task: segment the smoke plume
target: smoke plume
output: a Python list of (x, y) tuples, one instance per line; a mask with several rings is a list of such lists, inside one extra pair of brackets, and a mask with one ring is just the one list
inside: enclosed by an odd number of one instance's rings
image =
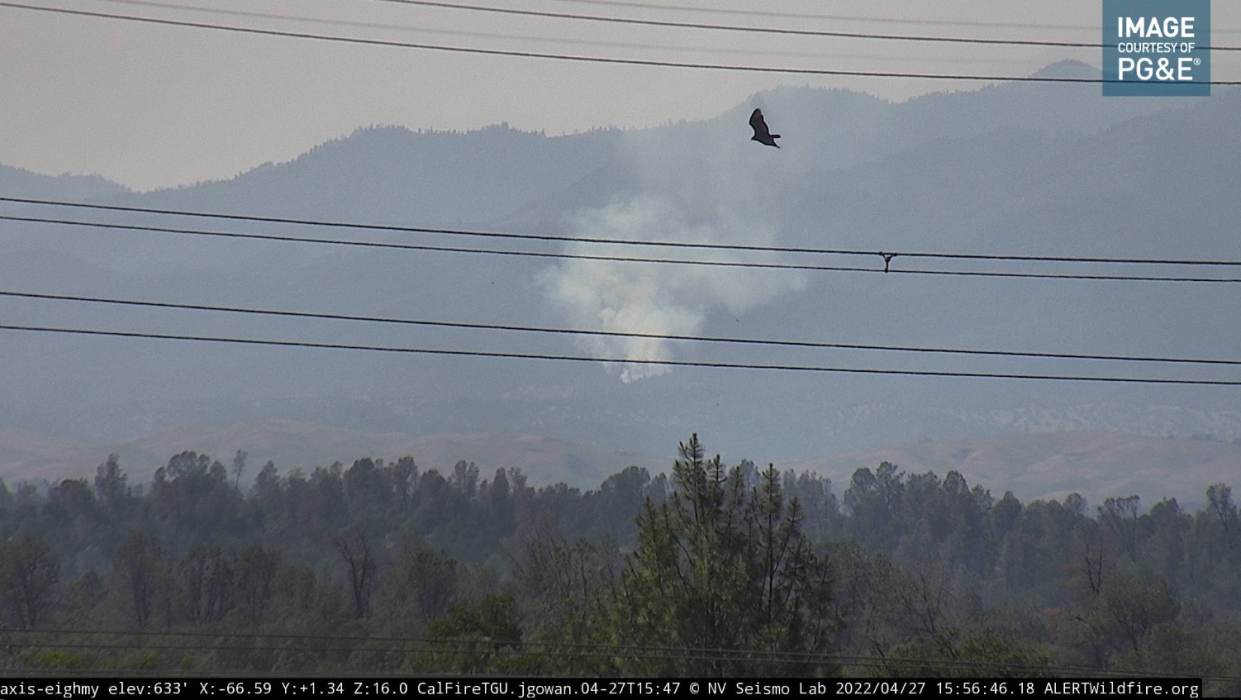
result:
[[(762, 245), (776, 244), (779, 226), (773, 210), (780, 202), (768, 200), (781, 176), (780, 152), (745, 141), (748, 135), (717, 128), (676, 128), (628, 134), (619, 157), (635, 184), (603, 207), (578, 211), (569, 217), (569, 228), (575, 235), (633, 240)], [(786, 271), (627, 262), (571, 260), (547, 270), (543, 281), (548, 299), (578, 327), (594, 330), (663, 334), (700, 334), (712, 313), (740, 315), (805, 286), (803, 276)], [(630, 360), (670, 360), (685, 352), (681, 343), (657, 339), (583, 337), (579, 347), (597, 357)], [(698, 260), (767, 262), (775, 259), (767, 254), (635, 246), (622, 248), (585, 243), (569, 244), (568, 252)], [(618, 368), (622, 381), (627, 382), (668, 373), (667, 367), (626, 363)]]

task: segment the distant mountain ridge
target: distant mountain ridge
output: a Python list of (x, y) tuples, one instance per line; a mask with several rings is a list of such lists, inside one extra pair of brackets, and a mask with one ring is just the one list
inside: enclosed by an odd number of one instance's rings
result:
[(432, 226), (473, 224), (498, 218), (530, 201), (568, 187), (608, 160), (616, 132), (602, 131), (559, 137), (515, 130), (504, 123), (468, 132), (412, 132), (402, 127), (372, 127), (355, 130), (351, 135), (316, 146), (288, 163), (261, 165), (232, 179), (183, 188), (153, 191), (137, 198), (144, 206), (201, 208), (337, 220), (353, 220), (384, 224), (408, 224), (413, 221)]
[[(1235, 222), (1241, 219), (1241, 90), (1224, 90), (1200, 100), (1104, 99), (1096, 86), (1022, 83), (930, 95), (899, 104), (844, 90), (780, 87), (754, 95), (715, 119), (636, 131), (605, 130), (555, 138), (499, 126), (467, 133), (416, 133), (400, 128), (371, 128), (320, 146), (288, 163), (264, 165), (230, 180), (138, 195), (90, 179), (82, 193), (67, 195), (54, 178), (20, 177), (48, 198), (349, 221), (565, 233), (609, 216), (645, 222), (633, 204), (655, 199), (688, 231), (711, 231), (738, 186), (763, 204), (734, 227), (738, 242), (767, 231), (777, 245), (867, 249), (1236, 258)], [(625, 386), (601, 365), (395, 356), (9, 334), (0, 344), (0, 425), (109, 445), (179, 425), (291, 419), (364, 432), (537, 434), (659, 455), (696, 430), (719, 452), (785, 459), (931, 438), (940, 441), (1043, 428), (1241, 436), (1234, 395), (1224, 390), (1032, 382), (792, 375), (683, 369)], [(554, 326), (591, 325), (597, 317), (569, 318), (548, 299), (549, 279), (565, 266), (547, 259), (276, 244), (0, 222), (0, 277), (10, 289), (413, 318)], [(1229, 286), (973, 280), (890, 275), (808, 273), (800, 285), (737, 312), (716, 298), (682, 305), (701, 318), (700, 334), (887, 344), (1232, 358), (1241, 342)], [(569, 338), (142, 310), (6, 299), (0, 310), (11, 323), (561, 354), (585, 352)], [(668, 351), (678, 360), (776, 361), (827, 366), (1203, 377), (1224, 375), (1209, 368), (818, 352), (770, 352), (683, 343)], [(464, 237), (256, 225), (144, 216), (142, 222), (220, 230), (482, 246)], [(785, 140), (781, 152), (753, 150), (744, 117), (759, 103)], [(644, 293), (658, 302), (690, 286), (667, 266)], [(774, 271), (724, 284), (724, 292), (772, 286)], [(1094, 75), (1086, 64), (1064, 62), (1044, 69), (1058, 75)], [(134, 221), (133, 215), (73, 212), (98, 221)], [(549, 242), (527, 248), (555, 253), (565, 247)]]
[[(74, 201), (95, 199), (126, 194), (130, 191), (123, 186), (98, 175), (78, 175), (64, 174), (56, 176), (41, 175), (24, 169), (0, 164), (0, 192), (6, 196), (28, 198), (60, 199)], [(0, 201), (0, 210), (16, 209), (22, 205)]]

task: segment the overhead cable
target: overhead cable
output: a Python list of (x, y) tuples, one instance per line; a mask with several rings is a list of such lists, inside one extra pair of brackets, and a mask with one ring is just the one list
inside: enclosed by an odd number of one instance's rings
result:
[[(1091, 84), (1127, 82), (1114, 79), (1045, 75), (1011, 76), (972, 74), (954, 74), (861, 70), (826, 69), (687, 62), (615, 57), (577, 55), (530, 51), (443, 45), (359, 37), (352, 37), (181, 20), (32, 5), (2, 0), (0, 7), (158, 25), (351, 44), (481, 55), (555, 60), (586, 63), (678, 68), (755, 73), (964, 81), (981, 82), (1023, 82)], [(1160, 84), (1172, 87), (1196, 87), (1204, 85), (1241, 85), (1241, 80), (1212, 80)], [(1216, 50), (1235, 50), (1229, 47), (1216, 47)]]
[(891, 369), (887, 368), (726, 362), (686, 360), (659, 360), (639, 358), (595, 357), (576, 355), (396, 346), (390, 346), (268, 339), (109, 330), (11, 324), (1, 324), (0, 330), (19, 332), (136, 339), (146, 339), (251, 346), (366, 351), (380, 353), (590, 363), (625, 364), (630, 365), (843, 374), (1027, 380), (1069, 382), (1083, 382), (1234, 387), (1241, 386), (1241, 380), (1114, 376)]
[[(745, 26), (593, 15), (468, 4), (441, 0), (376, 0), (388, 3), (519, 16), (659, 27), (783, 35), (913, 42), (1075, 48), (1106, 48), (1103, 43), (1048, 40), (998, 39), (990, 38), (869, 33), (790, 28)], [(1200, 46), (1196, 48), (1219, 51), (1241, 51), (1239, 46)]]
[(458, 228), (429, 227), (217, 212), (93, 203), (76, 201), (4, 196), (0, 194), (0, 202), (170, 216), (360, 230), (518, 240), (600, 244), (639, 247), (657, 247), (735, 252), (778, 253), (876, 257), (890, 259), (898, 257), (955, 260), (1189, 266), (1241, 267), (1241, 259), (1189, 258), (1157, 258), (1041, 255), (920, 251), (904, 251), (889, 249), (854, 249), (698, 242), (616, 238), (536, 233), (489, 231)]
[(724, 344), (768, 346), (813, 349), (834, 349), (934, 354), (1128, 362), (1241, 366), (1241, 360), (1225, 359), (1071, 353), (887, 345), (780, 339), (667, 334), (455, 321), (271, 309), (62, 294), (0, 290), (0, 297), (99, 304), (104, 305), (198, 311), (277, 317), (283, 317), (476, 330), (523, 332), (527, 333), (595, 337), (632, 338)]
[(698, 266), (726, 268), (919, 275), (957, 277), (1006, 278), (1179, 283), (1213, 283), (1232, 284), (1241, 283), (1241, 278), (1155, 275), (1137, 275), (1000, 271), (891, 268), (889, 264), (882, 268), (791, 263), (644, 257), (561, 252), (459, 247), (421, 244), (273, 235), (257, 233), (209, 230), (6, 215), (0, 215), (0, 220), (102, 229), (227, 239), (401, 250), (549, 259)]

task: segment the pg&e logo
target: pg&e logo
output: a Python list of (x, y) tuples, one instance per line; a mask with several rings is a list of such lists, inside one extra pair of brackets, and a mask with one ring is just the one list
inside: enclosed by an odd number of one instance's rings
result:
[(1210, 0), (1103, 0), (1102, 42), (1103, 47), (1102, 94), (1106, 96), (1210, 96)]

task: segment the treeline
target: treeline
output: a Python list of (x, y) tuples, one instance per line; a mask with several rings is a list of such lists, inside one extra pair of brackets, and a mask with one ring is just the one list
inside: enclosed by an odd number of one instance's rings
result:
[[(27, 483), (0, 492), (0, 670), (43, 668), (329, 671), (425, 670), (464, 673), (887, 675), (911, 674), (1052, 675), (1073, 668), (1241, 677), (1241, 522), (1228, 485), (1208, 487), (1205, 507), (1189, 513), (1169, 498), (1145, 509), (1136, 496), (1110, 498), (1091, 509), (1080, 496), (1024, 504), (1008, 492), (998, 499), (958, 474), (906, 474), (890, 463), (856, 471), (839, 500), (826, 478), (707, 459), (695, 436), (667, 476), (631, 466), (586, 493), (561, 484), (534, 488), (519, 470), (499, 469), (485, 479), (474, 464), (459, 462), (450, 474), (420, 469), (413, 459), (371, 460), (283, 474), (267, 463), (244, 494), (239, 486), (248, 466), (242, 452), (227, 465), (193, 453), (178, 454), (145, 485), (132, 485), (114, 456), (99, 467), (93, 480), (66, 480), (44, 488)], [(1241, 686), (1219, 679), (1213, 688), (1241, 693)]]

